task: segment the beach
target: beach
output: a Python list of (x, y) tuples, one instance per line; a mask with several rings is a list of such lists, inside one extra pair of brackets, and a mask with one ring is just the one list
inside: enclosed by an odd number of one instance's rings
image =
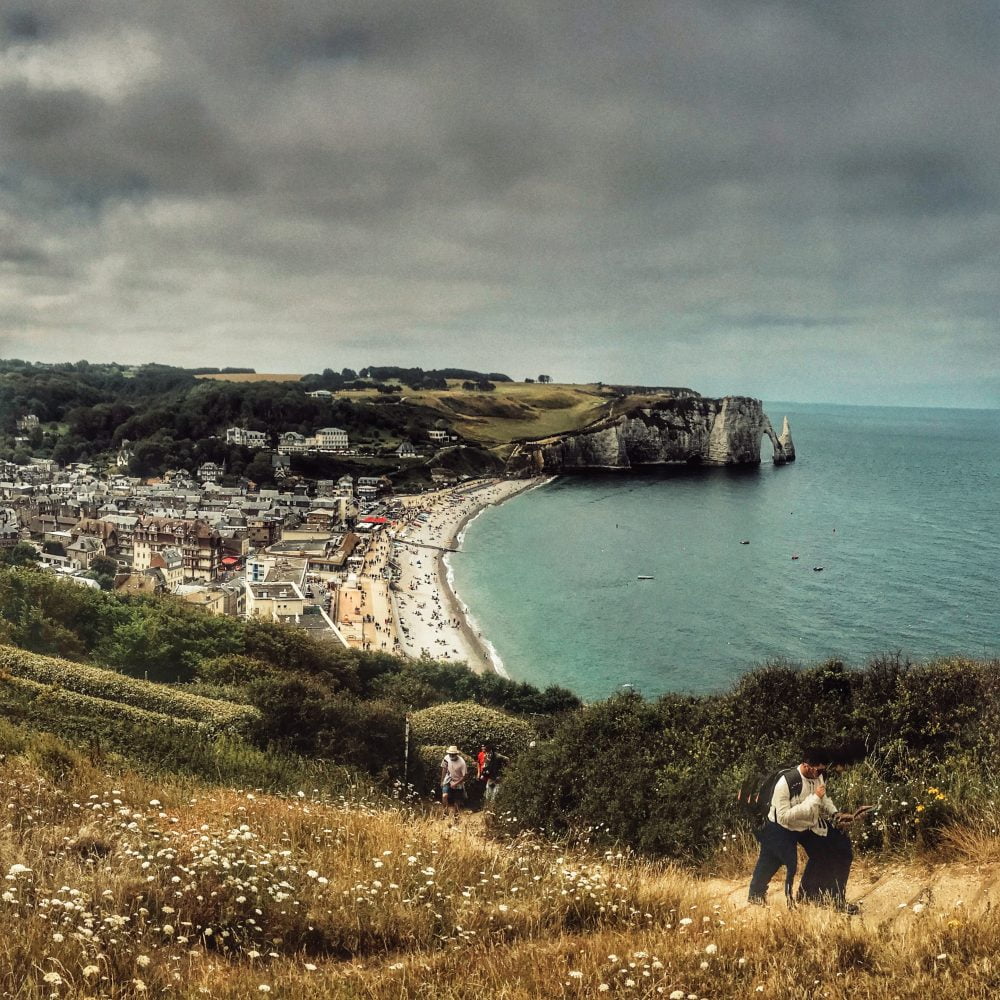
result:
[[(371, 545), (362, 578), (378, 628), (378, 640), (371, 648), (383, 648), (414, 659), (424, 657), (468, 664), (476, 672), (495, 670), (503, 674), (502, 664), (470, 619), (468, 610), (450, 584), (446, 555), (460, 548), (463, 529), (480, 511), (543, 483), (544, 479), (512, 480), (488, 479), (433, 492), (397, 498), (402, 513)], [(386, 581), (386, 567), (396, 579), (391, 585)]]

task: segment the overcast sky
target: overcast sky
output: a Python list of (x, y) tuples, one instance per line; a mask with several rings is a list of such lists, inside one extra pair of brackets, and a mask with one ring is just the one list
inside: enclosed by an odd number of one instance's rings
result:
[(681, 384), (712, 395), (735, 393), (784, 400), (1000, 407), (1000, 5), (993, 0), (498, 0), (95, 0), (0, 2), (0, 357), (247, 366), (278, 373), (387, 364), (467, 367), (568, 380)]

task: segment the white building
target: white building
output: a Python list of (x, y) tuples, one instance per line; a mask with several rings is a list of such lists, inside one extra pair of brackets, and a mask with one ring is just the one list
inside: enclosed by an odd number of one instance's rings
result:
[(291, 454), (303, 453), (311, 450), (314, 446), (311, 438), (307, 438), (297, 432), (289, 431), (282, 434), (279, 439), (278, 450), (280, 453)]
[(251, 448), (261, 448), (266, 446), (266, 432), (250, 430), (240, 427), (227, 428), (226, 435), (226, 442)]
[(314, 437), (316, 446), (319, 450), (330, 451), (340, 451), (347, 450), (349, 445), (349, 441), (347, 432), (338, 428), (327, 427), (317, 430)]

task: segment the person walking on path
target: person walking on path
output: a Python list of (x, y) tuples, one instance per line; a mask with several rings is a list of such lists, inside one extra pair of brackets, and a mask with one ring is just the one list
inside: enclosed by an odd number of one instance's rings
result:
[(749, 903), (765, 904), (768, 884), (780, 867), (785, 866), (785, 897), (789, 906), (793, 905), (792, 887), (797, 868), (797, 847), (801, 843), (809, 855), (807, 888), (800, 891), (800, 898), (811, 900), (827, 894), (838, 908), (846, 912), (857, 912), (857, 908), (847, 903), (844, 894), (852, 860), (850, 840), (837, 825), (847, 814), (841, 814), (826, 793), (825, 774), (830, 765), (831, 751), (811, 747), (803, 751), (801, 764), (783, 772), (776, 780), (763, 827), (756, 835), (760, 845), (760, 852), (749, 888)]
[(441, 763), (440, 785), (441, 789), (441, 798), (445, 817), (447, 817), (449, 806), (454, 808), (454, 821), (458, 823), (460, 806), (466, 801), (467, 797), (465, 786), (465, 781), (467, 774), (467, 764), (459, 749), (456, 745), (452, 745), (447, 748), (446, 753)]
[(509, 762), (509, 758), (498, 752), (493, 744), (485, 744), (486, 756), (481, 776), (486, 781), (485, 800), (490, 803), (495, 798), (499, 791), (503, 772)]

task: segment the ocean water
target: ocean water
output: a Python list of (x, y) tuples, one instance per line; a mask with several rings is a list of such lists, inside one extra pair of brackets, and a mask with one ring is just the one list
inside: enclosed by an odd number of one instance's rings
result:
[(798, 455), (796, 463), (777, 468), (768, 460), (752, 470), (676, 467), (560, 479), (481, 513), (466, 529), (462, 552), (450, 557), (456, 589), (511, 677), (538, 685), (563, 684), (589, 700), (607, 696), (626, 683), (650, 696), (669, 691), (701, 692), (726, 689), (738, 675), (771, 658), (806, 664), (834, 657), (859, 666), (874, 654), (897, 651), (919, 660), (956, 653), (979, 657), (1000, 655), (1000, 410), (984, 411), (766, 403), (765, 409), (777, 428), (787, 413)]

